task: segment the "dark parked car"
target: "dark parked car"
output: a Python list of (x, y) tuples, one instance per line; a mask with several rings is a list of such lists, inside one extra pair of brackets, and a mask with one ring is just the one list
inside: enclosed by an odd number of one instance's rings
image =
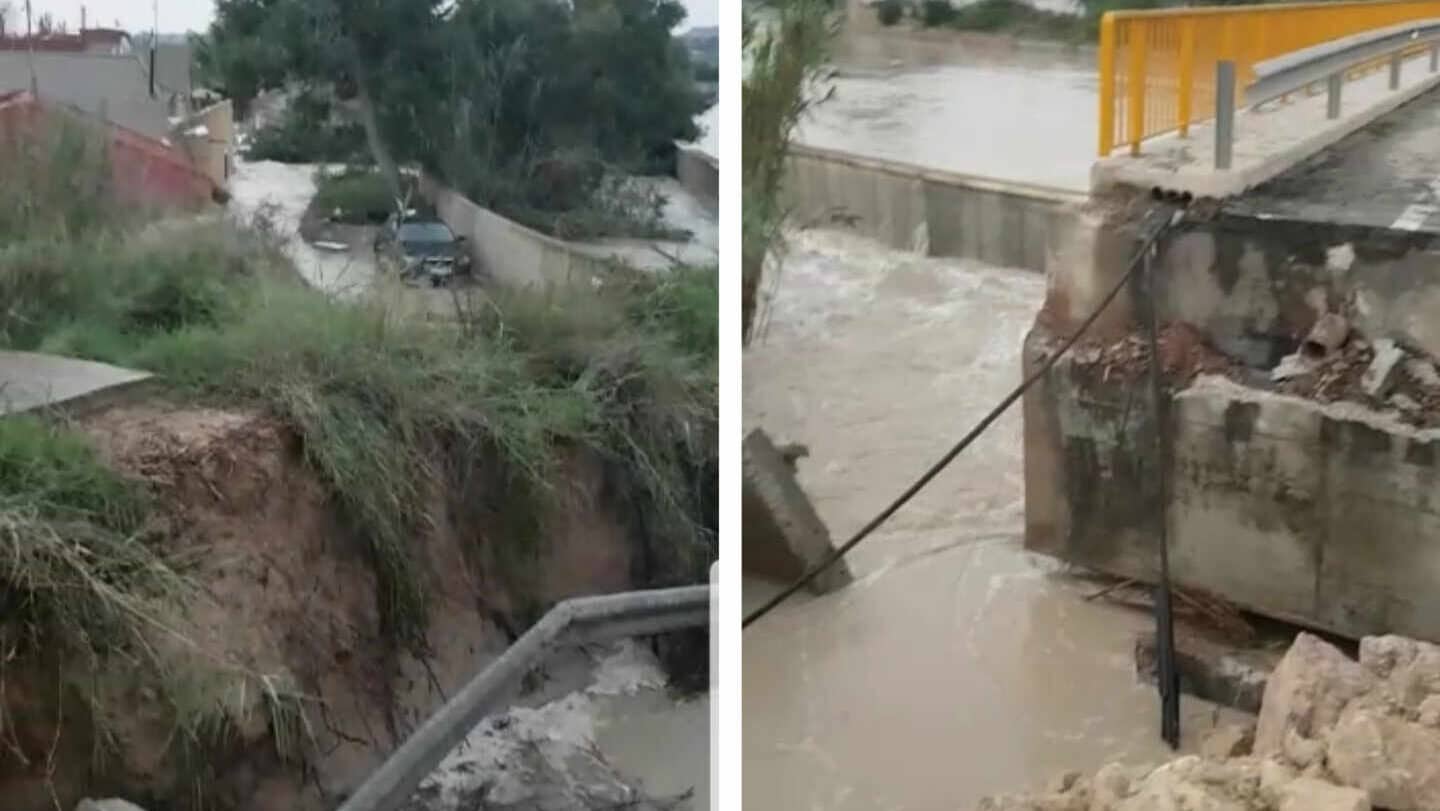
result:
[(374, 247), (376, 253), (399, 265), (402, 276), (419, 280), (426, 280), (438, 288), (458, 274), (467, 274), (470, 269), (470, 258), (466, 239), (455, 235), (447, 225), (436, 218), (421, 215), (411, 216), (403, 220), (392, 214), (375, 238)]

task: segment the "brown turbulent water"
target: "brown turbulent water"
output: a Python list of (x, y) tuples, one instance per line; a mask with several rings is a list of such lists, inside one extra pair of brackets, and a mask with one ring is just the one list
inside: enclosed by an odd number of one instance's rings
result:
[[(1022, 551), (1023, 496), (1020, 411), (1016, 407), (849, 558), (858, 582), (828, 597), (795, 599), (744, 632), (743, 797), (747, 810), (966, 809), (985, 794), (1030, 788), (1067, 769), (1092, 769), (1112, 760), (1148, 761), (1162, 759), (1156, 693), (1133, 678), (1132, 638), (1150, 623), (1144, 615), (1081, 599), (1088, 587), (1064, 576), (1053, 563)], [(896, 495), (1018, 382), (1020, 344), (1045, 293), (1043, 276), (965, 261), (917, 258), (834, 232), (797, 233), (778, 279), (766, 283), (774, 296), (763, 336), (744, 354), (745, 429), (763, 425), (777, 441), (808, 444), (799, 477), (835, 537), (845, 538)], [(1192, 747), (1218, 714), (1210, 704), (1184, 699), (1185, 743)], [(746, 580), (746, 608), (774, 592), (771, 584)]]

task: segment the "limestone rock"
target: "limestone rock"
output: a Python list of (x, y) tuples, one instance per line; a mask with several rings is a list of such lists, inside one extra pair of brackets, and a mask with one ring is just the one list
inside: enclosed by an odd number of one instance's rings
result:
[(1370, 811), (1371, 805), (1365, 792), (1354, 788), (1336, 786), (1330, 783), (1310, 778), (1299, 778), (1286, 785), (1281, 791), (1278, 806), (1279, 811)]
[(1117, 805), (1118, 811), (1258, 811), (1266, 806), (1260, 795), (1260, 777), (1258, 764), (1250, 759), (1219, 762), (1208, 761), (1193, 755), (1179, 758), (1154, 770), (1141, 781), (1136, 792)]
[(1293, 729), (1304, 738), (1317, 737), (1336, 722), (1345, 706), (1356, 697), (1375, 689), (1379, 683), (1376, 676), (1333, 646), (1316, 636), (1301, 632), (1267, 682), (1257, 723), (1253, 752), (1259, 757), (1282, 752), (1287, 730)]
[(1417, 711), (1419, 723), (1426, 726), (1435, 727), (1440, 727), (1440, 695), (1432, 695), (1422, 701)]
[(1064, 793), (1076, 788), (1083, 778), (1082, 773), (1077, 770), (1070, 770), (1056, 775), (1047, 786), (1047, 791), (1054, 793)]
[(1113, 762), (1101, 768), (1096, 774), (1091, 784), (1091, 801), (1088, 811), (1112, 811), (1126, 798), (1134, 792), (1136, 784), (1148, 773), (1149, 769), (1124, 766)]
[(1248, 754), (1254, 742), (1255, 726), (1252, 722), (1229, 724), (1217, 727), (1209, 732), (1202, 741), (1200, 747), (1200, 754), (1210, 760), (1222, 760)]
[(1279, 760), (1271, 758), (1260, 762), (1260, 771), (1261, 793), (1268, 803), (1274, 805), (1279, 803), (1282, 789), (1299, 776), (1293, 768)]
[(1384, 710), (1366, 706), (1354, 706), (1345, 712), (1328, 738), (1327, 766), (1338, 782), (1365, 790), (1372, 804), (1393, 811), (1418, 811), (1440, 808), (1440, 730), (1415, 723), (1396, 715), (1384, 714)]
[(1408, 709), (1417, 709), (1429, 696), (1440, 695), (1440, 646), (1430, 643), (1392, 635), (1365, 638), (1361, 641), (1359, 654), (1360, 664), (1387, 684), (1390, 693)]
[(1323, 760), (1325, 747), (1322, 741), (1304, 737), (1296, 730), (1292, 728), (1286, 731), (1282, 747), (1282, 754), (1288, 762), (1297, 768), (1303, 770)]

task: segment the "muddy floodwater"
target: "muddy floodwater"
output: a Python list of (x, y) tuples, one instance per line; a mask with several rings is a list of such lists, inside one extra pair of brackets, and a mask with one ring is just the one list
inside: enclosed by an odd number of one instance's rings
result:
[[(1151, 624), (1144, 615), (1081, 598), (1096, 587), (1066, 577), (1052, 561), (1024, 553), (1021, 417), (1017, 406), (849, 558), (858, 582), (826, 597), (794, 599), (743, 633), (744, 804), (747, 809), (912, 809), (916, 811), (969, 809), (983, 795), (1031, 788), (1068, 769), (1093, 769), (1113, 760), (1160, 761), (1168, 752), (1158, 738), (1158, 701), (1153, 688), (1136, 683), (1131, 655), (1134, 634)], [(806, 443), (811, 454), (799, 463), (800, 479), (832, 533), (842, 540), (888, 503), (1019, 381), (1021, 342), (1045, 293), (1043, 276), (965, 261), (918, 258), (832, 231), (796, 234), (781, 273), (767, 283), (774, 297), (761, 337), (744, 354), (745, 429), (762, 426), (778, 441)], [(1184, 698), (1185, 744), (1192, 748), (1218, 715), (1214, 706)], [(746, 609), (773, 593), (770, 583), (745, 581)]]
[(923, 68), (893, 69), (842, 68), (833, 81), (834, 97), (814, 108), (799, 129), (798, 140), (806, 144), (954, 172), (1082, 191), (1089, 189), (1089, 173), (1096, 149), (1098, 83), (1092, 63), (1048, 57), (1017, 64), (960, 64)]

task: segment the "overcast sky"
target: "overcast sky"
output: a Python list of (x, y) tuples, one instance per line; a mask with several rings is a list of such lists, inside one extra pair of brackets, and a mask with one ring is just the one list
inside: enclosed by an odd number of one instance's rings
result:
[[(91, 26), (113, 26), (118, 19), (121, 28), (133, 31), (149, 29), (152, 24), (154, 9), (153, 0), (52, 0), (32, 0), (34, 16), (49, 12), (58, 20), (64, 20), (72, 30), (79, 28), (80, 6), (85, 5)], [(213, 0), (159, 0), (160, 28), (167, 33), (188, 30), (201, 31), (208, 27), (213, 11)], [(719, 0), (682, 0), (689, 10), (687, 25), (712, 26), (717, 24)], [(12, 5), (23, 13), (24, 0), (8, 0)]]

